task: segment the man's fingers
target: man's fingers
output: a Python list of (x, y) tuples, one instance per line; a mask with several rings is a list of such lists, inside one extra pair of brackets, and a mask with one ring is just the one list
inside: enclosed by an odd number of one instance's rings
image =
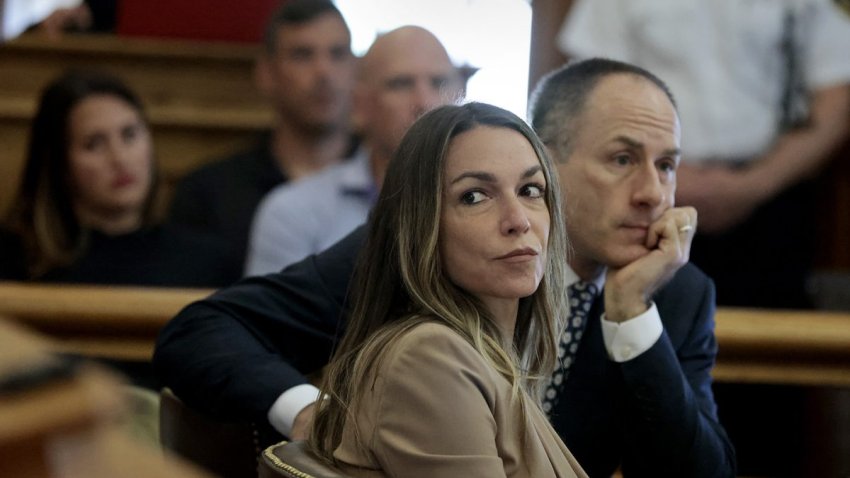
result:
[(688, 260), (691, 241), (696, 231), (697, 219), (697, 211), (692, 207), (680, 207), (669, 209), (657, 220), (650, 226), (646, 240), (646, 247), (677, 256), (675, 261), (684, 263)]

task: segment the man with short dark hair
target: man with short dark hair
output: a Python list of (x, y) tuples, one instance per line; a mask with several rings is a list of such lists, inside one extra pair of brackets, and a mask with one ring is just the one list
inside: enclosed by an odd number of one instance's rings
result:
[(286, 2), (270, 19), (265, 33), (263, 54), (258, 58), (256, 70), (258, 86), (273, 104), (275, 122), (271, 131), (263, 135), (256, 147), (202, 167), (182, 180), (176, 189), (169, 220), (221, 237), (233, 249), (236, 262), (243, 264), (251, 222), (256, 206), (271, 189), (282, 183), (310, 175), (339, 162), (353, 152), (349, 123), (350, 94), (353, 86), (354, 58), (350, 48), (350, 32), (339, 10), (328, 0), (294, 0)]
[[(710, 373), (717, 351), (713, 330), (714, 288), (710, 280), (687, 261), (696, 224), (696, 210), (673, 207), (680, 138), (678, 115), (669, 92), (656, 77), (631, 65), (599, 59), (565, 67), (545, 77), (536, 93), (531, 119), (555, 158), (563, 188), (566, 218), (573, 251), (568, 265), (572, 273), (570, 326), (562, 333), (560, 361), (543, 398), (543, 406), (561, 437), (590, 476), (610, 476), (620, 466), (626, 476), (722, 477), (735, 475), (735, 454), (719, 423), (712, 395)], [(153, 362), (164, 380), (187, 403), (217, 416), (276, 422), (272, 406), (287, 389), (310, 386), (302, 374), (319, 371), (329, 360), (333, 344), (343, 329), (347, 286), (366, 231), (361, 227), (331, 248), (270, 276), (251, 278), (184, 309), (162, 332)], [(311, 418), (312, 405), (289, 413), (292, 437), (303, 437)]]
[(593, 307), (568, 376), (556, 389), (561, 398), (549, 411), (553, 425), (591, 476), (608, 476), (619, 464), (627, 476), (734, 476), (735, 454), (719, 422), (711, 390), (710, 372), (717, 350), (713, 331), (714, 285), (701, 271), (687, 263), (696, 223), (696, 212), (692, 207), (674, 208), (676, 172), (680, 159), (680, 127), (674, 99), (665, 84), (653, 74), (632, 65), (596, 58), (560, 69), (544, 77), (532, 97), (531, 122), (555, 160), (564, 194), (568, 236), (575, 251), (568, 264), (576, 282), (592, 283), (603, 292)]

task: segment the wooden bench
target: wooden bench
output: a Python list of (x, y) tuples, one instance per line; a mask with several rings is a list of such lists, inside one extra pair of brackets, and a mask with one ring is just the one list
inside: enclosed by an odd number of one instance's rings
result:
[[(52, 285), (38, 285), (7, 282), (0, 284), (0, 314), (11, 317), (52, 338), (61, 350), (89, 355), (126, 359), (150, 360), (157, 332), (184, 306), (209, 294), (211, 290)], [(719, 359), (713, 374), (716, 380), (726, 382), (850, 386), (850, 313), (719, 308), (716, 318), (716, 333), (720, 348)]]

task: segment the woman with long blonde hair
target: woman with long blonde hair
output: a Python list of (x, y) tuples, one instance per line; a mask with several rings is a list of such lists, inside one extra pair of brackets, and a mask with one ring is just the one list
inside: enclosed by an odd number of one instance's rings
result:
[(360, 256), (354, 280), (353, 309), (349, 326), (326, 372), (309, 442), (317, 456), (354, 476), (508, 476), (513, 477), (586, 476), (539, 409), (540, 388), (556, 361), (556, 333), (563, 304), (567, 244), (557, 180), (540, 140), (522, 120), (508, 111), (479, 102), (458, 106), (444, 106), (426, 114), (410, 128), (387, 171), (380, 198), (372, 214), (366, 246)]

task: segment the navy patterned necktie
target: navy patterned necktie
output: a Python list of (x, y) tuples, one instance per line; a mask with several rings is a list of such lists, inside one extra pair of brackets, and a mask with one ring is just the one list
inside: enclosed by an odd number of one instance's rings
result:
[(558, 346), (558, 363), (546, 388), (542, 403), (544, 412), (550, 414), (557, 404), (558, 400), (558, 394), (569, 373), (569, 370), (573, 363), (588, 319), (590, 310), (598, 292), (597, 286), (592, 283), (580, 281), (571, 285), (568, 289), (568, 294), (570, 309), (568, 320), (561, 335)]

